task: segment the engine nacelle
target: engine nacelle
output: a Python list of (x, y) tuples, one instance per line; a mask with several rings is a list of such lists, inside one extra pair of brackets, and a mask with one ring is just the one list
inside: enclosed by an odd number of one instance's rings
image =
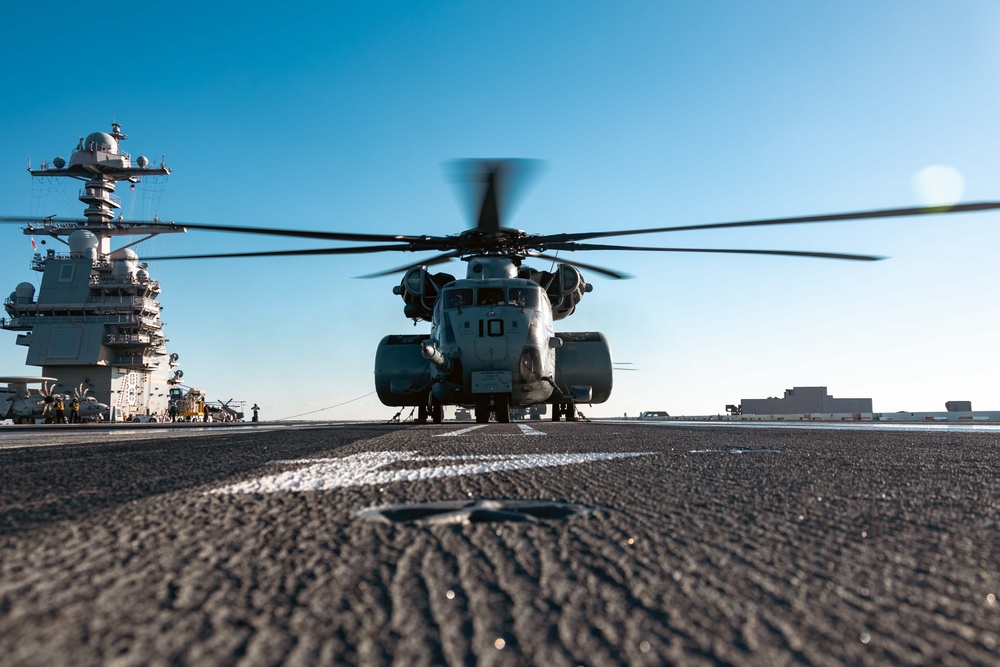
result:
[(375, 386), (380, 401), (386, 406), (419, 406), (427, 404), (431, 378), (430, 363), (422, 354), (423, 344), (430, 336), (422, 335), (388, 335), (381, 340), (377, 349), (375, 361)]
[(564, 332), (555, 334), (563, 343), (556, 350), (556, 384), (561, 392), (572, 394), (580, 403), (604, 403), (610, 396), (613, 384), (613, 365), (610, 346), (606, 337), (600, 332)]
[(542, 271), (536, 271), (529, 267), (522, 267), (521, 277), (527, 278), (539, 284), (546, 292), (552, 307), (553, 320), (561, 320), (572, 314), (585, 293), (592, 291), (593, 287), (585, 281), (581, 273), (573, 266), (566, 264), (558, 264), (554, 272)]
[(408, 319), (431, 321), (435, 302), (442, 288), (455, 280), (454, 276), (446, 273), (430, 274), (425, 267), (421, 266), (409, 269), (405, 274), (400, 284), (393, 289), (394, 293), (401, 296), (405, 303), (404, 314)]

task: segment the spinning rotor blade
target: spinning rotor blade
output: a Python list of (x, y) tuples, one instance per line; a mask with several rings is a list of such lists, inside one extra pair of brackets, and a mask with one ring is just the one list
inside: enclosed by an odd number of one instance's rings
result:
[(285, 256), (304, 256), (375, 253), (386, 251), (408, 251), (413, 249), (408, 245), (361, 246), (342, 248), (331, 248), (273, 251), (189, 255), (173, 256), (143, 257), (143, 261), (187, 260), (192, 259), (258, 257)]
[(420, 261), (403, 266), (375, 273), (358, 276), (357, 277), (363, 279), (368, 279), (386, 276), (407, 271), (412, 268), (423, 266), (430, 266), (447, 262), (454, 258), (460, 257), (462, 253), (458, 251), (452, 251), (435, 257), (430, 259)]
[(533, 242), (551, 247), (553, 243), (583, 240), (616, 236), (728, 228), (841, 221), (880, 218), (903, 217), (918, 215), (931, 215), (951, 213), (974, 212), (1000, 209), (1000, 202), (975, 202), (946, 206), (937, 206), (885, 209), (866, 211), (785, 218), (763, 219), (748, 221), (732, 222), (614, 231), (544, 235), (532, 238)]
[(497, 232), (500, 228), (500, 214), (497, 199), (497, 180), (499, 176), (500, 167), (496, 166), (486, 174), (486, 182), (480, 206), (476, 229), (482, 232)]
[(805, 251), (738, 249), (688, 248), (674, 248), (593, 244), (557, 243), (555, 244), (548, 244), (548, 248), (567, 251), (586, 250), (615, 250), (665, 252), (742, 254), (788, 256), (818, 258), (858, 261), (879, 261), (887, 258), (881, 256)]
[(489, 234), (498, 232), (504, 229), (503, 220), (509, 216), (518, 194), (537, 171), (541, 161), (509, 158), (505, 159), (482, 160), (476, 159), (454, 161), (450, 163), (455, 170), (454, 180), (461, 184), (463, 197), (468, 197), (476, 231)]
[(591, 265), (580, 262), (568, 260), (564, 258), (546, 254), (533, 252), (529, 252), (525, 255), (527, 256), (545, 259), (570, 265), (598, 273), (614, 279), (627, 279), (632, 277), (631, 275), (619, 272), (594, 265)]

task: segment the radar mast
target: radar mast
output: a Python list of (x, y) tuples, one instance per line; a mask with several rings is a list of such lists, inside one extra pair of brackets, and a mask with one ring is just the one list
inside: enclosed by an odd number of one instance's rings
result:
[[(121, 199), (115, 193), (117, 183), (126, 181), (133, 187), (149, 176), (168, 176), (171, 172), (162, 162), (157, 168), (143, 155), (133, 161), (120, 145), (127, 138), (118, 123), (112, 123), (111, 133), (95, 132), (80, 138), (68, 162), (59, 156), (28, 172), (35, 178), (63, 177), (84, 181), (78, 197), (85, 207), (83, 220), (57, 222), (54, 215), (24, 228), (24, 235), (48, 237), (68, 247), (66, 253), (50, 248), (34, 255), (31, 268), (43, 274), (37, 296), (32, 283), (21, 283), (4, 303), (9, 318), (0, 319), (0, 328), (18, 332), (16, 343), (28, 348), (26, 364), (41, 367), (44, 375), (58, 378), (55, 391), (67, 395), (80, 385), (111, 407), (113, 415), (125, 419), (147, 415), (168, 415), (169, 388), (180, 375), (167, 376), (177, 364), (177, 354), (168, 355), (161, 317), (160, 284), (151, 278), (132, 247), (161, 233), (185, 232), (184, 227), (126, 221), (121, 213)], [(111, 243), (114, 237), (138, 235), (142, 238), (112, 250)]]

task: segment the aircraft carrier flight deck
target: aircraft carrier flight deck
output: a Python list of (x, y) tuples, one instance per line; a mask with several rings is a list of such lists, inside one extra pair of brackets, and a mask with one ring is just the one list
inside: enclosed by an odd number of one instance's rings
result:
[(313, 427), (177, 431), (173, 436), (56, 443), (47, 433), (0, 450), (0, 610), (0, 653), (7, 664), (447, 664), (544, 665), (685, 664), (997, 664), (999, 637), (998, 437), (995, 431), (778, 429), (672, 424), (523, 422), (508, 424), (445, 423), (440, 425), (326, 424)]

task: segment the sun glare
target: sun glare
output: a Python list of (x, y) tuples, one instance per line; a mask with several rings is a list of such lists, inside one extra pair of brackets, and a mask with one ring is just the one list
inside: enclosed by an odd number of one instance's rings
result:
[(961, 200), (964, 192), (964, 178), (956, 168), (946, 165), (930, 165), (919, 171), (913, 178), (913, 184), (920, 202), (927, 205), (944, 205), (955, 204)]

